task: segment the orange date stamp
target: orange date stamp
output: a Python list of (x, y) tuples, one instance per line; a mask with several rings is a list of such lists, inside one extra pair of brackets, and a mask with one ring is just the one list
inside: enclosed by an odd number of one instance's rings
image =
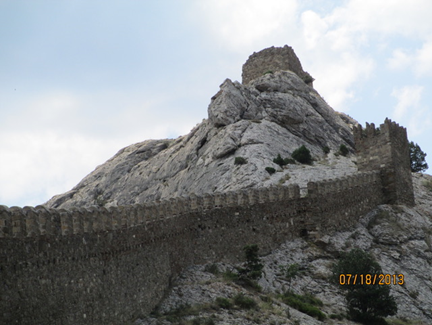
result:
[(404, 285), (404, 274), (339, 274), (339, 284), (342, 285), (392, 285), (390, 284), (397, 285)]

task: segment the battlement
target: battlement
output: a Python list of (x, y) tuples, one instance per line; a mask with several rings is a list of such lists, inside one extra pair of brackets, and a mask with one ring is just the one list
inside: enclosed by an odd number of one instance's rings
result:
[[(105, 231), (113, 231), (143, 225), (192, 213), (202, 213), (212, 209), (231, 207), (239, 207), (293, 200), (300, 200), (300, 188), (297, 184), (288, 186), (277, 186), (265, 188), (250, 189), (232, 192), (207, 194), (200, 196), (183, 197), (137, 205), (105, 208), (96, 206), (90, 208), (70, 209), (48, 209), (44, 206), (28, 207), (7, 207), (0, 204), (0, 238), (21, 238), (26, 237), (49, 236), (55, 238), (59, 236), (75, 235)], [(328, 180), (308, 183), (307, 194), (309, 198), (320, 196), (332, 195), (345, 190), (377, 181), (377, 172), (367, 172), (334, 180)]]
[(356, 148), (357, 160), (357, 167), (360, 172), (365, 171), (380, 170), (382, 175), (383, 183), (383, 188), (386, 198), (386, 203), (395, 204), (405, 204), (410, 206), (414, 206), (414, 198), (409, 156), (409, 146), (406, 129), (387, 118), (384, 123), (377, 129), (374, 124), (367, 124), (364, 130), (361, 125), (353, 129)]
[(251, 81), (263, 75), (267, 72), (270, 71), (274, 72), (282, 70), (288, 70), (295, 73), (309, 85), (312, 86), (313, 80), (309, 73), (305, 72), (302, 67), (300, 61), (291, 47), (286, 45), (283, 47), (270, 47), (258, 52), (254, 52), (248, 59), (242, 68), (242, 83), (247, 84)]
[(0, 306), (0, 323), (32, 324), (37, 323), (87, 324), (118, 323), (129, 321), (133, 316), (149, 313), (162, 297), (173, 277), (189, 265), (221, 261), (232, 262), (241, 260), (242, 247), (251, 244), (258, 244), (262, 252), (269, 252), (287, 240), (302, 236), (315, 236), (353, 227), (360, 216), (379, 204), (383, 202), (380, 172), (366, 172), (335, 180), (308, 183), (306, 196), (301, 196), (298, 185), (243, 190), (235, 192), (210, 194), (180, 198), (140, 205), (107, 208), (95, 207), (87, 209), (47, 209), (42, 206), (21, 208), (0, 206), (0, 277), (4, 284)]

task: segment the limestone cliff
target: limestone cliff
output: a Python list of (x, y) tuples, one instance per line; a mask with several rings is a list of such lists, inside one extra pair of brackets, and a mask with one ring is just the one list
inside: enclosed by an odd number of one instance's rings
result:
[[(70, 191), (54, 197), (45, 204), (49, 207), (56, 208), (125, 205), (186, 195), (228, 191), (244, 188), (277, 185), (286, 181), (303, 184), (310, 180), (327, 178), (325, 175), (334, 174), (335, 164), (342, 163), (348, 167), (342, 170), (347, 174), (356, 172), (355, 165), (348, 159), (342, 158), (333, 162), (326, 161), (320, 165), (322, 172), (308, 174), (306, 178), (300, 176), (304, 166), (292, 165), (283, 169), (272, 161), (279, 154), (284, 158), (290, 158), (293, 151), (302, 145), (307, 146), (316, 162), (327, 157), (322, 148), (329, 147), (334, 154), (343, 143), (353, 152), (353, 137), (351, 128), (356, 122), (344, 115), (336, 113), (320, 96), (312, 87), (307, 85), (298, 75), (290, 71), (278, 71), (258, 77), (245, 85), (227, 79), (222, 84), (219, 91), (212, 97), (208, 110), (208, 119), (204, 120), (186, 135), (176, 139), (150, 140), (131, 145), (121, 150), (112, 158), (98, 167)], [(234, 165), (235, 157), (244, 157), (248, 163), (241, 165)], [(271, 175), (264, 169), (271, 166), (280, 172)]]

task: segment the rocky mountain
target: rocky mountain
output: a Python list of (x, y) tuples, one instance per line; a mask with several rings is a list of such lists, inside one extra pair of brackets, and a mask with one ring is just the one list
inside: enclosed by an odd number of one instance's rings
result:
[[(279, 155), (290, 158), (293, 151), (304, 144), (310, 150), (315, 161), (327, 158), (322, 148), (327, 147), (336, 153), (342, 143), (353, 152), (353, 136), (350, 127), (357, 123), (346, 115), (336, 113), (320, 96), (315, 90), (294, 73), (289, 71), (278, 71), (264, 75), (245, 85), (226, 79), (212, 98), (208, 110), (208, 119), (204, 120), (186, 135), (175, 139), (149, 140), (123, 148), (112, 158), (98, 167), (70, 191), (54, 197), (45, 204), (49, 207), (59, 208), (124, 205), (188, 195), (235, 190), (243, 188), (267, 186), (280, 184), (282, 178), (289, 179), (289, 173), (272, 161)], [(234, 165), (235, 157), (244, 157), (248, 162), (243, 165)], [(281, 172), (270, 176), (265, 167), (272, 167)], [(289, 169), (294, 171), (302, 167), (297, 165)]]
[[(380, 264), (384, 274), (404, 274), (404, 285), (391, 285), (390, 294), (394, 296), (398, 306), (398, 314), (387, 319), (388, 324), (400, 325), (407, 324), (432, 324), (432, 176), (420, 174), (413, 174), (416, 205), (413, 209), (402, 206), (382, 205), (362, 217), (354, 229), (313, 240), (298, 239), (287, 242), (267, 256), (262, 257), (264, 268), (263, 276), (258, 282), (262, 288), (261, 292), (240, 286), (224, 277), (223, 272), (235, 270), (235, 265), (223, 264), (193, 266), (180, 276), (153, 316), (136, 320), (135, 325), (163, 325), (175, 323), (186, 324), (300, 324), (307, 325), (330, 324), (358, 324), (346, 318), (346, 304), (343, 291), (329, 281), (332, 267), (339, 257), (341, 252), (346, 252), (355, 247), (370, 252)], [(322, 301), (322, 306), (318, 307), (327, 317), (321, 321), (284, 303), (279, 295), (289, 288), (298, 295), (310, 295)], [(240, 295), (253, 299), (256, 304), (252, 308), (232, 303), (231, 308), (223, 308), (216, 302), (222, 298), (232, 302)], [(282, 275), (280, 267), (299, 264), (299, 275), (290, 282)]]
[[(299, 184), (301, 189), (310, 181), (339, 178), (357, 172), (352, 127), (358, 123), (345, 114), (335, 112), (312, 86), (313, 78), (302, 70), (300, 63), (295, 60), (295, 72), (284, 70), (283, 55), (269, 65), (273, 70), (261, 67), (275, 53), (283, 52), (291, 58), (294, 52), (289, 48), (286, 52), (270, 48), (263, 57), (252, 54), (253, 63), (246, 65), (247, 82), (243, 84), (226, 79), (212, 98), (208, 110), (208, 117), (187, 134), (176, 139), (149, 140), (123, 148), (112, 158), (98, 167), (70, 191), (54, 197), (45, 204), (50, 208), (60, 208), (126, 205), (195, 194), (231, 191), (247, 188)], [(235, 265), (221, 264), (193, 266), (179, 277), (154, 315), (137, 320), (136, 324), (262, 324), (355, 324), (346, 319), (346, 306), (342, 292), (328, 280), (332, 265), (339, 258), (340, 253), (358, 247), (370, 252), (380, 264), (384, 273), (405, 275), (405, 285), (391, 285), (391, 292), (398, 304), (398, 314), (389, 320), (389, 324), (432, 324), (432, 177), (424, 174), (413, 174), (416, 206), (411, 208), (401, 205), (382, 205), (362, 217), (354, 229), (312, 239), (301, 238), (287, 242), (267, 256), (262, 256), (265, 274), (259, 281), (262, 291), (247, 290), (221, 275), (228, 270), (234, 270)], [(319, 309), (328, 316), (325, 320), (318, 320), (285, 304), (278, 295), (290, 287), (296, 294), (309, 294), (323, 301)], [(303, 144), (309, 149), (314, 160), (310, 166), (297, 163), (280, 166), (272, 161), (280, 154), (282, 158), (291, 158), (291, 154)], [(301, 272), (292, 284), (280, 274), (280, 267), (298, 263)], [(233, 300), (239, 295), (253, 299), (257, 305), (250, 309), (234, 306)], [(230, 301), (234, 308), (222, 308), (215, 301)], [(347, 156), (339, 154), (340, 145), (345, 145), (349, 151)], [(269, 173), (265, 167), (272, 167), (277, 172)], [(255, 69), (253, 62), (259, 62), (259, 69)]]

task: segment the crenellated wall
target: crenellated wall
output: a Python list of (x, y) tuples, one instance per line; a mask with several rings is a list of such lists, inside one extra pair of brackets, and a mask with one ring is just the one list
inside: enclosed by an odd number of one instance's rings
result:
[[(301, 197), (298, 185), (243, 190), (235, 192), (209, 194), (132, 206), (65, 210), (47, 209), (42, 206), (21, 208), (0, 206), (0, 324), (121, 324), (149, 313), (163, 297), (173, 279), (188, 265), (220, 261), (238, 261), (242, 259), (242, 247), (249, 244), (258, 244), (263, 253), (267, 253), (287, 240), (301, 236), (318, 236), (353, 227), (360, 216), (382, 203), (387, 203), (393, 192), (400, 192), (400, 182), (388, 179), (397, 168), (392, 165), (384, 165), (383, 161), (394, 159), (398, 164), (402, 159), (393, 137), (401, 141), (402, 133), (392, 123), (387, 121), (378, 134), (374, 126), (356, 130), (359, 154), (359, 169), (367, 171), (341, 179), (307, 183), (307, 195)], [(380, 150), (384, 150), (386, 159), (380, 158)]]
[(308, 234), (327, 233), (353, 226), (359, 216), (382, 202), (381, 181), (378, 172), (369, 172), (341, 179), (308, 184), (307, 197), (301, 197), (298, 185), (245, 190), (232, 193), (217, 193), (126, 207), (64, 210), (47, 209), (41, 206), (20, 208), (0, 206), (0, 254), (1, 258), (0, 323), (11, 324), (119, 324), (135, 317), (149, 313), (163, 296), (173, 278), (185, 267), (192, 264), (216, 261), (240, 261), (243, 246), (254, 243), (258, 244), (263, 252), (269, 252), (288, 239)]
[(364, 131), (361, 125), (354, 128), (354, 135), (356, 146), (357, 162), (358, 170), (363, 171), (380, 170), (382, 175), (383, 189), (386, 199), (386, 203), (393, 204), (405, 204), (409, 206), (414, 206), (414, 197), (410, 164), (409, 151), (409, 146), (406, 129), (388, 119), (376, 129), (374, 124), (366, 124)]

